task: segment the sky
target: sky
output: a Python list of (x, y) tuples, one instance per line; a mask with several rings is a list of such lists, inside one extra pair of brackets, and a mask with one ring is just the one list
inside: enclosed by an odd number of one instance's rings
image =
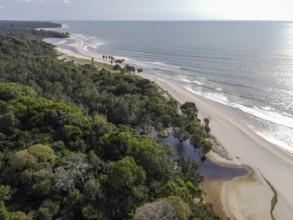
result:
[(0, 19), (3, 20), (293, 20), (293, 13), (291, 9), (293, 6), (293, 0), (0, 0)]

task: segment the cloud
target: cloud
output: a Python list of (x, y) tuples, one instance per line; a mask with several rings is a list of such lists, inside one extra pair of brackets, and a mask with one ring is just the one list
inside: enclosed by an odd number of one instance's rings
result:
[(66, 4), (69, 4), (70, 2), (70, 0), (64, 0), (65, 5)]
[(30, 0), (19, 0), (17, 1), (29, 3), (32, 1)]

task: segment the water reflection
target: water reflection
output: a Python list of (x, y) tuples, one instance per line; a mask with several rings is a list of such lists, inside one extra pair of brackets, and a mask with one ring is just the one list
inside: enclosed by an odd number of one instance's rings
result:
[(204, 176), (205, 180), (205, 181), (210, 180), (226, 180), (245, 175), (249, 172), (248, 171), (247, 169), (243, 167), (238, 168), (238, 167), (221, 166), (214, 163), (207, 158), (203, 161), (200, 160), (202, 156), (200, 152), (196, 150), (195, 149), (192, 145), (187, 142), (181, 142), (176, 138), (172, 135), (171, 135), (166, 138), (162, 139), (165, 144), (169, 144), (175, 151), (175, 154), (179, 155), (182, 154), (194, 160), (199, 161), (199, 171), (202, 176)]

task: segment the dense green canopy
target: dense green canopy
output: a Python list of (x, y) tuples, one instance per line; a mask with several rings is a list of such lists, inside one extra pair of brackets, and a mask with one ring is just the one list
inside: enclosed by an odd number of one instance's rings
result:
[[(180, 115), (178, 111), (179, 105), (175, 100), (169, 97), (155, 85), (148, 80), (127, 73), (123, 73), (90, 65), (79, 65), (72, 62), (58, 59), (52, 45), (41, 42), (42, 38), (53, 33), (44, 31), (38, 32), (31, 29), (38, 27), (53, 27), (51, 23), (0, 23), (3, 28), (0, 34), (0, 219), (129, 219), (142, 215), (156, 203), (175, 211), (172, 215), (179, 219), (217, 219), (210, 204), (201, 202), (204, 194), (199, 184), (202, 179), (198, 172), (197, 162), (184, 158), (178, 158), (179, 170), (174, 168), (174, 164), (169, 159), (170, 149), (159, 140), (147, 135), (147, 128), (154, 126), (160, 131), (169, 126), (178, 126), (185, 135), (194, 135), (189, 128), (193, 125), (199, 136), (199, 143), (204, 144), (207, 136), (202, 130), (197, 119), (191, 120), (187, 123), (189, 115), (184, 114)], [(66, 35), (56, 34), (60, 37), (66, 37)]]

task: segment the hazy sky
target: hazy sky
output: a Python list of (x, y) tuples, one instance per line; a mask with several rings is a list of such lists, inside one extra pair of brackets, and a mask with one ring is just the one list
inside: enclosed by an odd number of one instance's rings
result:
[(293, 0), (0, 0), (0, 19), (37, 20), (64, 20), (68, 19), (85, 20), (218, 20), (216, 19), (224, 20), (228, 19), (239, 20), (293, 20)]

